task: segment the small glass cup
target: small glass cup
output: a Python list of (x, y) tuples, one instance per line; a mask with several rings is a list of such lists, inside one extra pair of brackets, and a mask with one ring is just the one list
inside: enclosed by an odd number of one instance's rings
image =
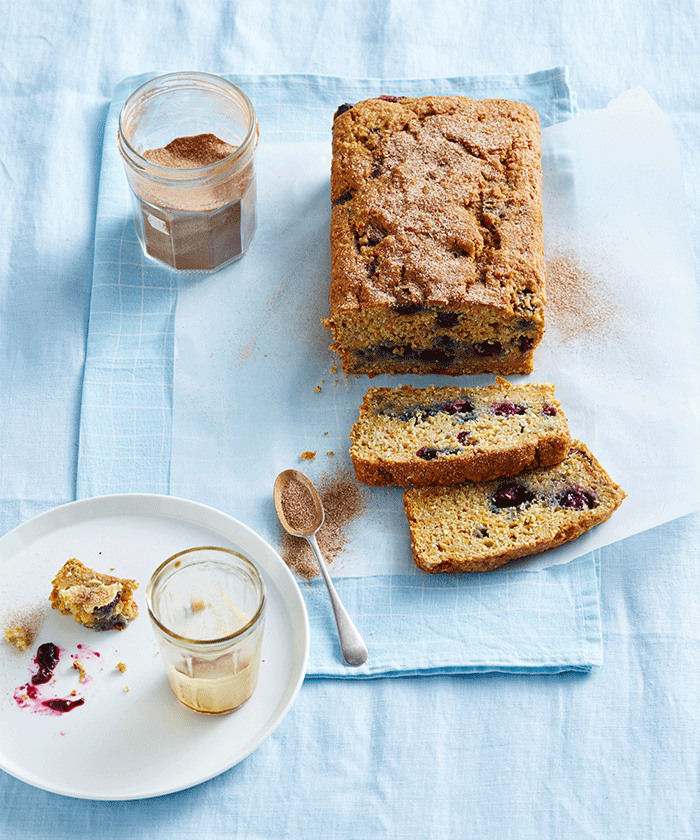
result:
[(252, 695), (258, 681), (266, 602), (264, 583), (255, 565), (245, 556), (229, 549), (205, 546), (182, 551), (167, 560), (153, 573), (146, 592), (146, 602), (172, 690), (184, 705), (200, 713), (216, 715), (231, 712), (243, 705)]
[[(256, 226), (255, 156), (259, 134), (256, 112), (247, 95), (234, 84), (218, 76), (195, 72), (181, 72), (163, 75), (143, 84), (126, 99), (119, 118), (118, 144), (131, 190), (137, 236), (146, 255), (177, 270), (214, 271), (240, 258), (249, 248)], [(183, 140), (191, 141), (187, 166), (163, 165), (162, 152), (170, 143)], [(213, 136), (234, 149), (224, 158), (200, 165), (202, 144)]]

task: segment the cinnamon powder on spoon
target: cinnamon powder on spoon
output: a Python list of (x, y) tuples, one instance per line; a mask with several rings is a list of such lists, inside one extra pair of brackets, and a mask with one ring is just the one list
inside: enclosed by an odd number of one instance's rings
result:
[[(317, 533), (317, 543), (327, 563), (331, 563), (342, 555), (347, 545), (347, 526), (362, 513), (365, 505), (361, 490), (353, 475), (348, 472), (338, 471), (322, 478), (319, 486), (319, 490), (325, 513), (324, 523)], [(285, 562), (298, 576), (309, 581), (319, 576), (319, 568), (312, 551), (306, 540), (283, 532), (281, 554)]]
[(316, 512), (313, 498), (307, 487), (292, 476), (284, 485), (280, 497), (280, 503), (287, 522), (294, 531), (302, 531), (312, 526), (315, 520)]

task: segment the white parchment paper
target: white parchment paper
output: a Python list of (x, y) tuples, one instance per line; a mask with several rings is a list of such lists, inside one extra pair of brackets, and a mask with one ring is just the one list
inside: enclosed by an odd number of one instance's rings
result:
[[(519, 564), (534, 569), (560, 563), (700, 508), (700, 321), (682, 173), (672, 133), (661, 111), (641, 88), (621, 95), (604, 110), (543, 130), (546, 249), (551, 277), (547, 330), (530, 380), (554, 382), (575, 437), (585, 442), (629, 496), (611, 520), (568, 545)], [(302, 469), (313, 480), (351, 471), (348, 434), (368, 385), (487, 384), (493, 377), (408, 377), (344, 378), (329, 347), (330, 335), (320, 322), (328, 313), (330, 143), (260, 143), (258, 177), (260, 223), (251, 251), (237, 263), (214, 275), (183, 275), (178, 289), (170, 493), (224, 509), (279, 547), (280, 531), (272, 505), (272, 486), (277, 472), (290, 467)], [(400, 488), (362, 488), (364, 511), (351, 526), (344, 558), (334, 564), (334, 575), (420, 574), (413, 564)], [(317, 452), (313, 461), (299, 458), (304, 451)]]

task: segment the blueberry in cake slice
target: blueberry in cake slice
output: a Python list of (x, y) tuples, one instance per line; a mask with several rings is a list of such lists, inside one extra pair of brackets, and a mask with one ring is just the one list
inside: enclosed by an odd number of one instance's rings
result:
[(52, 583), (53, 588), (49, 598), (53, 609), (58, 609), (64, 615), (72, 615), (78, 623), (98, 631), (114, 629), (121, 630), (138, 615), (138, 608), (133, 596), (139, 584), (135, 580), (123, 579), (97, 572), (89, 568), (73, 557), (67, 561), (57, 574)]
[(537, 111), (523, 103), (499, 99), (476, 100), (459, 96), (379, 97), (339, 108), (334, 118), (331, 175), (331, 256), (330, 317), (323, 322), (334, 334), (331, 349), (341, 356), (345, 374), (417, 374), (530, 373), (533, 368), (533, 351), (543, 336), (546, 299), (542, 208), (541, 133)]
[(350, 452), (356, 476), (360, 482), (376, 486), (392, 484), (419, 486), (453, 484), (469, 481), (483, 481), (557, 463), (565, 457), (571, 444), (568, 422), (550, 383), (528, 383), (516, 386), (497, 376), (495, 385), (470, 388), (454, 386), (415, 388), (411, 386), (370, 388), (365, 394), (359, 416), (350, 433), (352, 441)]
[(558, 464), (525, 472), (513, 478), (504, 478), (486, 482), (436, 487), (409, 488), (404, 493), (404, 505), (410, 528), (415, 565), (427, 572), (486, 572), (515, 559), (540, 553), (576, 538), (595, 526), (606, 521), (622, 503), (625, 493), (608, 475), (585, 445), (575, 440), (565, 459)]

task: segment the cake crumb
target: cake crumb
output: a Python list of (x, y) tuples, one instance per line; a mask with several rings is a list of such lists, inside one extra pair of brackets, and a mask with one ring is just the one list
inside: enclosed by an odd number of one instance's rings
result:
[(196, 600), (192, 599), (191, 602), (191, 609), (193, 613), (201, 612), (206, 609), (206, 605), (204, 601), (200, 600)]
[(85, 669), (81, 661), (76, 659), (73, 663), (72, 668), (79, 671), (79, 680), (81, 683), (84, 682), (87, 676)]
[(6, 617), (6, 627), (4, 634), (6, 643), (14, 648), (20, 653), (25, 651), (32, 646), (45, 617), (46, 610), (42, 603), (41, 607), (37, 605), (28, 605), (23, 608), (15, 610)]
[(27, 650), (29, 643), (25, 629), (20, 626), (16, 626), (5, 630), (5, 639), (8, 644), (12, 645), (21, 651)]
[(334, 451), (329, 451), (325, 454), (328, 456), (333, 457), (335, 455)]
[(129, 686), (125, 686), (125, 692), (129, 692), (130, 691), (130, 687)]
[(121, 661), (117, 663), (116, 668), (118, 670), (123, 673), (127, 670), (127, 666), (123, 661), (122, 663)]
[(300, 456), (302, 460), (314, 460), (316, 456), (316, 451), (305, 451)]
[(314, 392), (319, 393), (322, 391), (322, 387), (319, 385), (314, 388)]

